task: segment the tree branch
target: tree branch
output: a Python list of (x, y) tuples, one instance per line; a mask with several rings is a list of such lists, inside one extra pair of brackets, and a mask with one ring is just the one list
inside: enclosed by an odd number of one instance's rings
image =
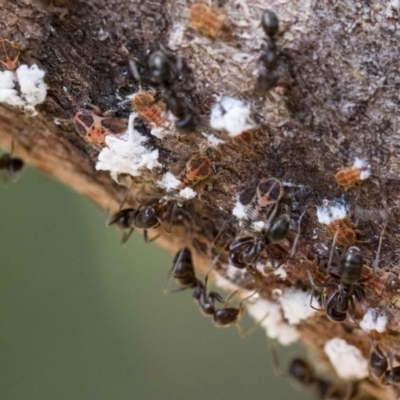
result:
[[(263, 281), (259, 304), (274, 304), (281, 316), (281, 327), (289, 327), (322, 361), (329, 362), (324, 347), (331, 339), (340, 338), (360, 350), (363, 359), (369, 359), (371, 338), (386, 352), (393, 352), (396, 360), (400, 355), (397, 294), (399, 287), (397, 276), (400, 211), (398, 105), (398, 37), (399, 10), (395, 3), (377, 2), (373, 4), (314, 2), (273, 2), (269, 5), (280, 17), (281, 33), (276, 38), (279, 84), (265, 95), (257, 92), (257, 77), (266, 63), (264, 55), (271, 43), (259, 25), (263, 2), (242, 0), (222, 2), (228, 19), (223, 19), (228, 36), (217, 31), (215, 41), (206, 38), (188, 22), (190, 6), (184, 1), (124, 2), (57, 0), (41, 9), (22, 1), (0, 0), (0, 9), (4, 10), (1, 23), (3, 38), (18, 43), (21, 51), (19, 62), (30, 66), (35, 63), (46, 72), (47, 94), (44, 104), (36, 105), (38, 116), (28, 116), (20, 109), (4, 104), (0, 106), (0, 145), (9, 151), (13, 140), (15, 155), (68, 185), (111, 212), (117, 211), (131, 180), (121, 175), (122, 186), (113, 181), (107, 172), (95, 168), (100, 149), (75, 130), (73, 116), (93, 103), (103, 111), (114, 110), (114, 118), (127, 119), (131, 111), (127, 96), (140, 90), (166, 92), (149, 78), (148, 54), (163, 48), (173, 59), (179, 52), (184, 61), (180, 76), (172, 85), (187, 112), (193, 112), (197, 121), (196, 132), (176, 133), (171, 122), (163, 137), (152, 135), (150, 124), (136, 119), (135, 128), (146, 140), (145, 148), (158, 151), (159, 166), (132, 178), (133, 187), (126, 204), (138, 208), (137, 196), (162, 192), (157, 184), (168, 171), (179, 177), (191, 155), (202, 155), (211, 159), (214, 174), (195, 186), (197, 197), (184, 203), (173, 221), (173, 235), (163, 233), (157, 243), (174, 251), (187, 244), (194, 250), (196, 267), (204, 273), (217, 253), (212, 243), (223, 225), (222, 241), (249, 233), (231, 213), (239, 199), (244, 204), (251, 202), (260, 179), (273, 177), (282, 182), (285, 193), (279, 204), (279, 213), (290, 214), (290, 232), (281, 244), (285, 255), (273, 253), (273, 257), (284, 262), (278, 273), (272, 273), (266, 257), (260, 257), (266, 272), (252, 274), (227, 266), (227, 258), (223, 254), (215, 272), (217, 284), (255, 290), (260, 276)], [(383, 332), (362, 330), (359, 325), (366, 311), (357, 306), (354, 318), (357, 324), (330, 322), (324, 310), (291, 323), (285, 305), (288, 294), (310, 293), (311, 286), (307, 270), (316, 280), (321, 273), (323, 282), (336, 282), (324, 267), (329, 260), (332, 235), (314, 210), (327, 208), (324, 199), (347, 208), (346, 220), (354, 228), (365, 265), (373, 266), (380, 236), (385, 225), (378, 274), (369, 279), (364, 308), (376, 308), (388, 318)], [(223, 131), (210, 128), (210, 113), (218, 95), (239, 99), (252, 110), (249, 122), (258, 128), (234, 141)], [(334, 174), (341, 168), (351, 166), (357, 157), (371, 166), (372, 176), (347, 189), (337, 184)], [(395, 391), (366, 376), (361, 376), (358, 393), (367, 393), (380, 399), (393, 399)], [(295, 256), (288, 257), (297, 234), (300, 217), (304, 212)], [(334, 266), (338, 265), (339, 256), (333, 254)], [(341, 256), (346, 248), (342, 246), (337, 249)], [(268, 335), (273, 328), (269, 322)]]

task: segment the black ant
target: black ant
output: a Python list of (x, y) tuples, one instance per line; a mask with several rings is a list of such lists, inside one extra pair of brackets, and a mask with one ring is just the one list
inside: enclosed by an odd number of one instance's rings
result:
[(207, 295), (207, 287), (209, 274), (210, 274), (219, 258), (218, 255), (214, 260), (210, 267), (208, 272), (205, 277), (204, 284), (198, 280), (197, 286), (194, 288), (193, 296), (197, 301), (201, 311), (205, 316), (214, 316), (216, 311), (215, 302), (217, 301), (221, 303), (225, 302), (223, 298), (219, 293), (212, 291)]
[(289, 364), (288, 375), (304, 387), (315, 387), (318, 394), (318, 399), (322, 400), (339, 399), (353, 399), (355, 388), (353, 384), (350, 384), (346, 391), (344, 392), (337, 386), (330, 382), (319, 377), (308, 362), (301, 358), (293, 358)]
[(278, 56), (276, 45), (275, 37), (279, 30), (279, 20), (276, 14), (270, 10), (265, 10), (262, 15), (261, 20), (262, 27), (268, 39), (266, 52), (262, 57), (263, 67), (260, 72), (258, 80), (259, 87), (262, 92), (266, 92), (277, 86), (279, 78), (276, 72)]
[[(202, 312), (207, 316), (212, 316), (216, 327), (227, 327), (234, 323), (236, 326), (241, 337), (248, 336), (248, 332), (244, 334), (238, 322), (244, 311), (243, 302), (256, 294), (261, 289), (261, 285), (257, 290), (249, 296), (241, 300), (238, 308), (232, 307), (227, 307), (238, 291), (234, 291), (225, 302), (223, 298), (219, 293), (213, 291), (207, 294), (207, 288), (208, 276), (212, 267), (206, 276), (204, 284), (196, 277), (192, 259), (191, 252), (186, 246), (176, 254), (173, 261), (173, 266), (168, 276), (167, 281), (164, 287), (164, 293), (174, 293), (189, 289), (194, 289), (193, 296), (197, 301)], [(165, 288), (171, 275), (180, 287), (174, 290), (166, 290)], [(224, 304), (224, 307), (216, 310), (215, 303), (217, 301)], [(259, 324), (251, 329), (252, 332)]]
[(124, 231), (121, 243), (125, 244), (131, 235), (135, 228), (144, 230), (144, 236), (145, 242), (152, 242), (160, 236), (158, 235), (149, 240), (147, 231), (150, 229), (156, 229), (161, 225), (163, 217), (165, 213), (165, 205), (161, 202), (147, 206), (141, 209), (137, 209), (131, 208), (123, 209), (112, 215), (108, 223), (109, 226), (114, 224)]
[[(369, 278), (361, 278), (363, 264), (363, 260), (359, 247), (352, 246), (344, 253), (340, 261), (338, 274), (330, 273), (334, 278), (341, 280), (337, 283), (330, 282), (319, 284), (315, 284), (314, 280), (310, 271), (307, 271), (309, 278), (313, 288), (321, 288), (336, 287), (336, 289), (325, 302), (325, 307), (328, 318), (334, 322), (342, 322), (346, 320), (347, 314), (350, 310), (350, 314), (353, 318), (356, 310), (355, 299), (361, 304), (364, 297), (364, 288), (358, 285)], [(312, 295), (311, 302), (313, 297)]]
[(386, 357), (382, 350), (377, 346), (372, 345), (372, 350), (369, 361), (369, 367), (372, 374), (378, 378), (380, 378), (387, 372), (388, 368), (388, 362)]
[[(289, 231), (290, 221), (289, 216), (284, 214), (278, 217), (270, 223), (267, 222), (268, 227), (262, 233), (262, 237), (246, 236), (235, 240), (230, 244), (228, 256), (230, 263), (234, 266), (238, 268), (254, 267), (263, 250), (267, 248), (270, 244), (275, 244), (283, 239)], [(275, 267), (274, 261), (270, 253), (268, 251), (267, 253), (269, 260), (272, 266)]]
[[(391, 385), (396, 386), (400, 384), (400, 366), (393, 367), (393, 354), (391, 351), (389, 354), (389, 365), (386, 356), (383, 352), (378, 346), (374, 346), (372, 342), (372, 350), (369, 361), (369, 366), (370, 370), (376, 378), (381, 378), (382, 383), (386, 385)], [(398, 398), (400, 394), (398, 390)], [(390, 364), (390, 369), (388, 368)]]
[(0, 158), (0, 171), (2, 175), (3, 183), (16, 182), (19, 177), (20, 173), (23, 168), (25, 164), (23, 160), (17, 157), (12, 157), (13, 152), (14, 148), (14, 140), (12, 140), (11, 151), (10, 153), (3, 154)]
[(272, 353), (273, 363), (275, 374), (286, 378), (291, 382), (297, 383), (304, 387), (312, 388), (312, 387), (316, 389), (318, 394), (318, 399), (323, 400), (344, 399), (348, 400), (354, 397), (354, 385), (350, 384), (345, 393), (338, 387), (332, 383), (324, 379), (320, 378), (310, 364), (304, 358), (296, 357), (290, 361), (287, 371), (282, 370), (279, 363), (277, 351), (275, 345), (275, 341), (270, 340), (269, 343)]
[(177, 119), (175, 123), (175, 127), (180, 130), (189, 132), (194, 130), (196, 126), (195, 116), (188, 110), (189, 106), (187, 101), (183, 104), (182, 99), (178, 97), (171, 80), (172, 78), (173, 67), (171, 62), (167, 56), (161, 51), (157, 51), (150, 55), (149, 61), (150, 75), (155, 82), (163, 86), (165, 92), (165, 96), (168, 109)]

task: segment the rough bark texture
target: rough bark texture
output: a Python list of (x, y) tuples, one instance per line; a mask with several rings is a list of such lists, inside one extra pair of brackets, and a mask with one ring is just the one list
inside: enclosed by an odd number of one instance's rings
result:
[[(77, 112), (93, 103), (103, 111), (114, 110), (117, 118), (128, 118), (131, 105), (122, 102), (126, 96), (140, 89), (129, 68), (128, 59), (136, 60), (143, 90), (155, 89), (148, 76), (147, 63), (148, 53), (164, 47), (183, 56), (185, 62), (184, 79), (180, 84), (192, 101), (199, 124), (198, 131), (188, 134), (172, 134), (159, 139), (151, 135), (146, 124), (138, 121), (135, 127), (149, 138), (148, 146), (159, 150), (160, 169), (137, 176), (128, 204), (136, 206), (134, 196), (161, 191), (153, 185), (166, 172), (180, 173), (191, 154), (204, 154), (213, 161), (214, 175), (196, 187), (198, 197), (183, 205), (179, 221), (173, 221), (173, 236), (162, 235), (161, 244), (174, 251), (188, 244), (197, 252), (196, 267), (205, 272), (217, 252), (211, 244), (225, 221), (224, 238), (245, 233), (231, 213), (238, 195), (243, 202), (250, 201), (260, 178), (275, 177), (284, 182), (285, 194), (279, 209), (291, 215), (291, 231), (282, 246), (289, 251), (295, 237), (300, 214), (307, 210), (301, 224), (301, 237), (295, 256), (285, 261), (286, 279), (269, 274), (259, 296), (272, 300), (278, 289), (283, 291), (291, 287), (305, 289), (311, 287), (303, 261), (307, 259), (326, 265), (332, 240), (317, 219), (315, 209), (323, 200), (343, 199), (350, 207), (350, 219), (357, 232), (357, 240), (366, 264), (371, 266), (374, 260), (382, 227), (386, 224), (379, 269), (387, 278), (384, 293), (370, 295), (366, 302), (367, 306), (380, 301), (378, 307), (387, 313), (389, 320), (386, 333), (372, 332), (375, 342), (400, 358), (398, 288), (400, 200), (398, 115), (400, 80), (398, 75), (399, 45), (399, 7), (397, 2), (272, 1), (268, 6), (280, 16), (283, 34), (276, 40), (280, 53), (278, 68), (282, 85), (263, 99), (254, 92), (265, 37), (258, 23), (264, 4), (257, 0), (231, 0), (218, 2), (227, 12), (232, 25), (229, 41), (205, 39), (188, 26), (188, 10), (192, 3), (181, 0), (144, 2), (123, 0), (101, 1), (57, 0), (45, 9), (35, 7), (27, 0), (14, 1), (0, 0), (2, 37), (18, 43), (21, 49), (20, 63), (36, 64), (46, 71), (47, 95), (45, 102), (36, 108), (39, 114), (31, 117), (5, 105), (0, 105), (0, 145), (8, 151), (14, 137), (16, 155), (87, 196), (104, 209), (116, 210), (127, 189), (113, 181), (106, 172), (97, 172), (95, 166), (99, 149), (76, 132), (72, 119)], [(258, 129), (252, 142), (237, 145), (225, 134), (211, 130), (208, 121), (215, 94), (232, 96), (251, 103)], [(370, 335), (351, 323), (333, 324), (322, 311), (297, 325), (302, 340), (319, 358), (327, 360), (323, 353), (324, 344), (333, 337), (339, 337), (358, 347), (367, 359), (370, 351)], [(338, 169), (352, 164), (355, 157), (366, 159), (372, 168), (372, 178), (346, 190), (337, 185), (334, 176)], [(366, 379), (358, 384), (357, 398), (395, 398), (392, 387), (384, 387), (375, 379)], [(247, 273), (228, 277), (231, 282), (247, 289), (254, 289), (253, 275)], [(206, 138), (201, 133), (216, 135), (226, 142), (216, 147), (208, 146)], [(224, 256), (217, 268), (219, 274), (225, 275)]]

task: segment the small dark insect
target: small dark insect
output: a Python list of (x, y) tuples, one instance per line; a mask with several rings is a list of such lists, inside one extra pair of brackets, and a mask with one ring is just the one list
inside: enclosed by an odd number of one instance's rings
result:
[(191, 109), (190, 111), (191, 106), (188, 100), (184, 100), (179, 96), (173, 84), (173, 78), (172, 76), (175, 72), (171, 61), (167, 56), (167, 55), (160, 51), (157, 51), (150, 55), (149, 62), (150, 74), (153, 81), (163, 87), (165, 100), (168, 110), (178, 119), (175, 123), (175, 127), (180, 130), (188, 132), (195, 130), (196, 126), (196, 121)]
[(288, 379), (290, 383), (299, 384), (303, 387), (312, 388), (316, 389), (319, 400), (348, 400), (353, 399), (354, 392), (356, 388), (354, 384), (349, 384), (347, 388), (335, 384), (319, 377), (316, 372), (309, 363), (305, 359), (298, 357), (295, 358), (290, 361), (289, 366), (287, 370), (282, 370), (279, 362), (277, 350), (275, 345), (275, 341), (271, 340), (269, 342), (271, 349), (274, 368), (276, 375), (284, 377)]
[(344, 391), (330, 382), (319, 377), (308, 362), (301, 358), (294, 358), (289, 365), (288, 374), (297, 382), (306, 387), (312, 387), (316, 388), (318, 395), (318, 399), (323, 400), (329, 400), (352, 399), (354, 394), (354, 388), (352, 384)]
[(224, 299), (219, 293), (212, 291), (207, 295), (207, 279), (205, 284), (199, 281), (193, 293), (193, 297), (197, 300), (200, 308), (203, 314), (207, 316), (214, 316), (216, 311), (215, 302), (224, 303)]
[(148, 239), (148, 235), (147, 230), (157, 228), (161, 225), (165, 210), (164, 204), (160, 202), (138, 209), (129, 208), (121, 210), (114, 214), (110, 219), (108, 223), (109, 226), (114, 224), (124, 231), (121, 243), (125, 244), (131, 235), (135, 228), (144, 230), (144, 238), (146, 242), (152, 242), (160, 236), (158, 235), (151, 239)]
[(276, 244), (285, 237), (289, 230), (290, 220), (288, 215), (282, 215), (268, 223), (267, 221), (267, 227), (261, 234), (261, 236), (249, 236), (241, 237), (235, 240), (230, 244), (228, 256), (231, 264), (236, 267), (242, 269), (248, 267), (253, 269), (263, 250), (267, 249), (267, 255), (272, 266), (275, 267), (275, 263), (273, 258), (268, 250), (268, 246), (272, 244)]
[(269, 312), (259, 321), (254, 324), (251, 328), (244, 332), (239, 322), (245, 310), (243, 305), (245, 301), (246, 301), (255, 295), (261, 290), (264, 285), (262, 281), (257, 289), (247, 297), (241, 299), (238, 307), (228, 307), (230, 303), (238, 292), (237, 290), (232, 293), (225, 301), (223, 307), (215, 311), (213, 316), (215, 327), (228, 327), (234, 324), (241, 338), (245, 338), (254, 332), (255, 330), (269, 314)]
[(18, 179), (23, 168), (25, 164), (23, 160), (17, 157), (13, 157), (14, 147), (14, 139), (12, 139), (10, 153), (3, 154), (0, 158), (0, 174), (4, 183), (16, 182)]
[[(243, 333), (241, 326), (239, 325), (239, 321), (244, 311), (243, 303), (251, 297), (258, 293), (262, 285), (253, 293), (239, 302), (239, 307), (227, 307), (237, 293), (235, 290), (225, 301), (219, 293), (212, 291), (207, 294), (207, 289), (208, 275), (211, 271), (212, 267), (210, 268), (209, 272), (206, 276), (204, 284), (196, 277), (192, 259), (191, 252), (186, 246), (176, 254), (173, 262), (173, 266), (168, 275), (164, 288), (164, 294), (176, 293), (188, 289), (194, 289), (193, 296), (197, 301), (201, 311), (206, 316), (212, 316), (216, 327), (228, 327), (234, 323), (240, 336), (244, 337), (253, 332), (259, 323), (247, 332)], [(171, 276), (179, 286), (177, 289), (167, 290), (166, 287)], [(223, 307), (216, 309), (216, 302), (224, 303)]]
[(133, 224), (136, 214), (138, 211), (132, 208), (128, 208), (119, 211), (111, 216), (110, 220), (107, 223), (108, 226), (115, 225), (123, 231), (123, 235), (121, 240), (121, 244), (125, 244), (127, 242), (134, 230), (134, 226)]
[(8, 154), (3, 154), (0, 158), (0, 171), (4, 183), (15, 182), (19, 179), (20, 173), (24, 166), (24, 161), (17, 157), (12, 157), (12, 155), (7, 153)]
[(372, 346), (372, 349), (370, 357), (369, 362), (370, 371), (378, 378), (380, 378), (385, 374), (388, 369), (388, 363), (386, 355), (383, 352), (378, 346)]
[(264, 93), (272, 89), (277, 86), (279, 77), (276, 72), (278, 56), (275, 39), (275, 37), (279, 30), (279, 21), (277, 16), (272, 10), (266, 10), (262, 13), (261, 22), (262, 27), (267, 37), (267, 48), (261, 59), (263, 66), (260, 72), (258, 80), (258, 89)]
[[(202, 283), (196, 277), (190, 249), (185, 247), (178, 251), (174, 258), (173, 262), (173, 266), (170, 271), (166, 282), (164, 286), (164, 292), (166, 294), (179, 292), (188, 289), (196, 289), (200, 285), (201, 287)], [(171, 275), (176, 282), (179, 286), (179, 288), (174, 290), (167, 290), (166, 287)]]
[(394, 367), (393, 366), (393, 354), (391, 353), (390, 352), (389, 357), (390, 369), (386, 371), (385, 375), (383, 376), (382, 383), (386, 385), (399, 385), (400, 383), (400, 366)]
[(363, 299), (365, 296), (364, 287), (360, 285), (366, 280), (361, 276), (363, 265), (363, 260), (359, 248), (352, 246), (344, 253), (340, 261), (338, 274), (330, 273), (334, 278), (339, 280), (339, 283), (329, 282), (327, 283), (315, 284), (312, 274), (308, 270), (307, 272), (313, 288), (324, 288), (335, 287), (334, 292), (326, 299), (324, 306), (326, 313), (330, 320), (337, 322), (342, 322), (346, 320), (348, 311), (353, 318), (356, 310), (355, 300), (362, 304)]
[(387, 357), (381, 349), (377, 346), (372, 344), (372, 349), (369, 361), (369, 367), (374, 376), (378, 378), (381, 378), (381, 382), (386, 385), (390, 385), (397, 386), (400, 384), (400, 366), (394, 367), (393, 364), (393, 353), (389, 351), (389, 364), (387, 360)]
[(173, 266), (170, 272), (165, 286), (166, 286), (171, 275), (179, 286), (179, 288), (174, 290), (164, 290), (164, 293), (174, 293), (189, 289), (194, 289), (193, 296), (196, 299), (203, 314), (207, 316), (214, 316), (215, 312), (215, 300), (224, 304), (224, 300), (220, 294), (213, 291), (207, 294), (208, 273), (204, 284), (196, 277), (192, 259), (191, 252), (186, 246), (176, 254), (173, 262)]

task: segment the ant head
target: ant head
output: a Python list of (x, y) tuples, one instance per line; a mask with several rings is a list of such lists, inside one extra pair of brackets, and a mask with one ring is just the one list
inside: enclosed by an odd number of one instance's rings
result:
[(279, 29), (279, 21), (277, 16), (273, 11), (266, 9), (263, 13), (261, 19), (261, 23), (264, 30), (267, 36), (272, 37), (278, 33)]
[(158, 224), (159, 226), (158, 212), (157, 208), (152, 206), (149, 206), (139, 211), (136, 216), (135, 221), (135, 226), (138, 228), (146, 228), (144, 229), (155, 228)]
[(5, 169), (9, 164), (12, 159), (11, 155), (8, 153), (4, 153), (0, 158), (0, 169)]
[(266, 239), (267, 239), (269, 243), (274, 243), (278, 242), (284, 238), (288, 232), (290, 224), (290, 220), (288, 215), (284, 214), (275, 219), (269, 228), (266, 233)]
[(237, 321), (240, 318), (243, 311), (242, 307), (238, 308), (228, 307), (230, 308), (223, 308), (216, 310), (213, 317), (214, 317), (215, 326), (218, 327), (226, 327)]
[(289, 367), (289, 371), (288, 369), (289, 374), (302, 384), (307, 385), (311, 383), (312, 381), (313, 376), (313, 372), (311, 369), (309, 364), (304, 360), (300, 358), (295, 358), (290, 362)]
[(171, 73), (171, 66), (170, 62), (167, 57), (164, 53), (160, 51), (155, 51), (157, 52), (152, 53), (149, 59), (149, 63), (150, 73), (153, 80), (157, 82), (164, 82), (169, 80)]
[(380, 377), (387, 371), (388, 367), (388, 362), (386, 357), (381, 350), (378, 347), (372, 351), (369, 362), (370, 369), (373, 374), (377, 377), (379, 378)]

